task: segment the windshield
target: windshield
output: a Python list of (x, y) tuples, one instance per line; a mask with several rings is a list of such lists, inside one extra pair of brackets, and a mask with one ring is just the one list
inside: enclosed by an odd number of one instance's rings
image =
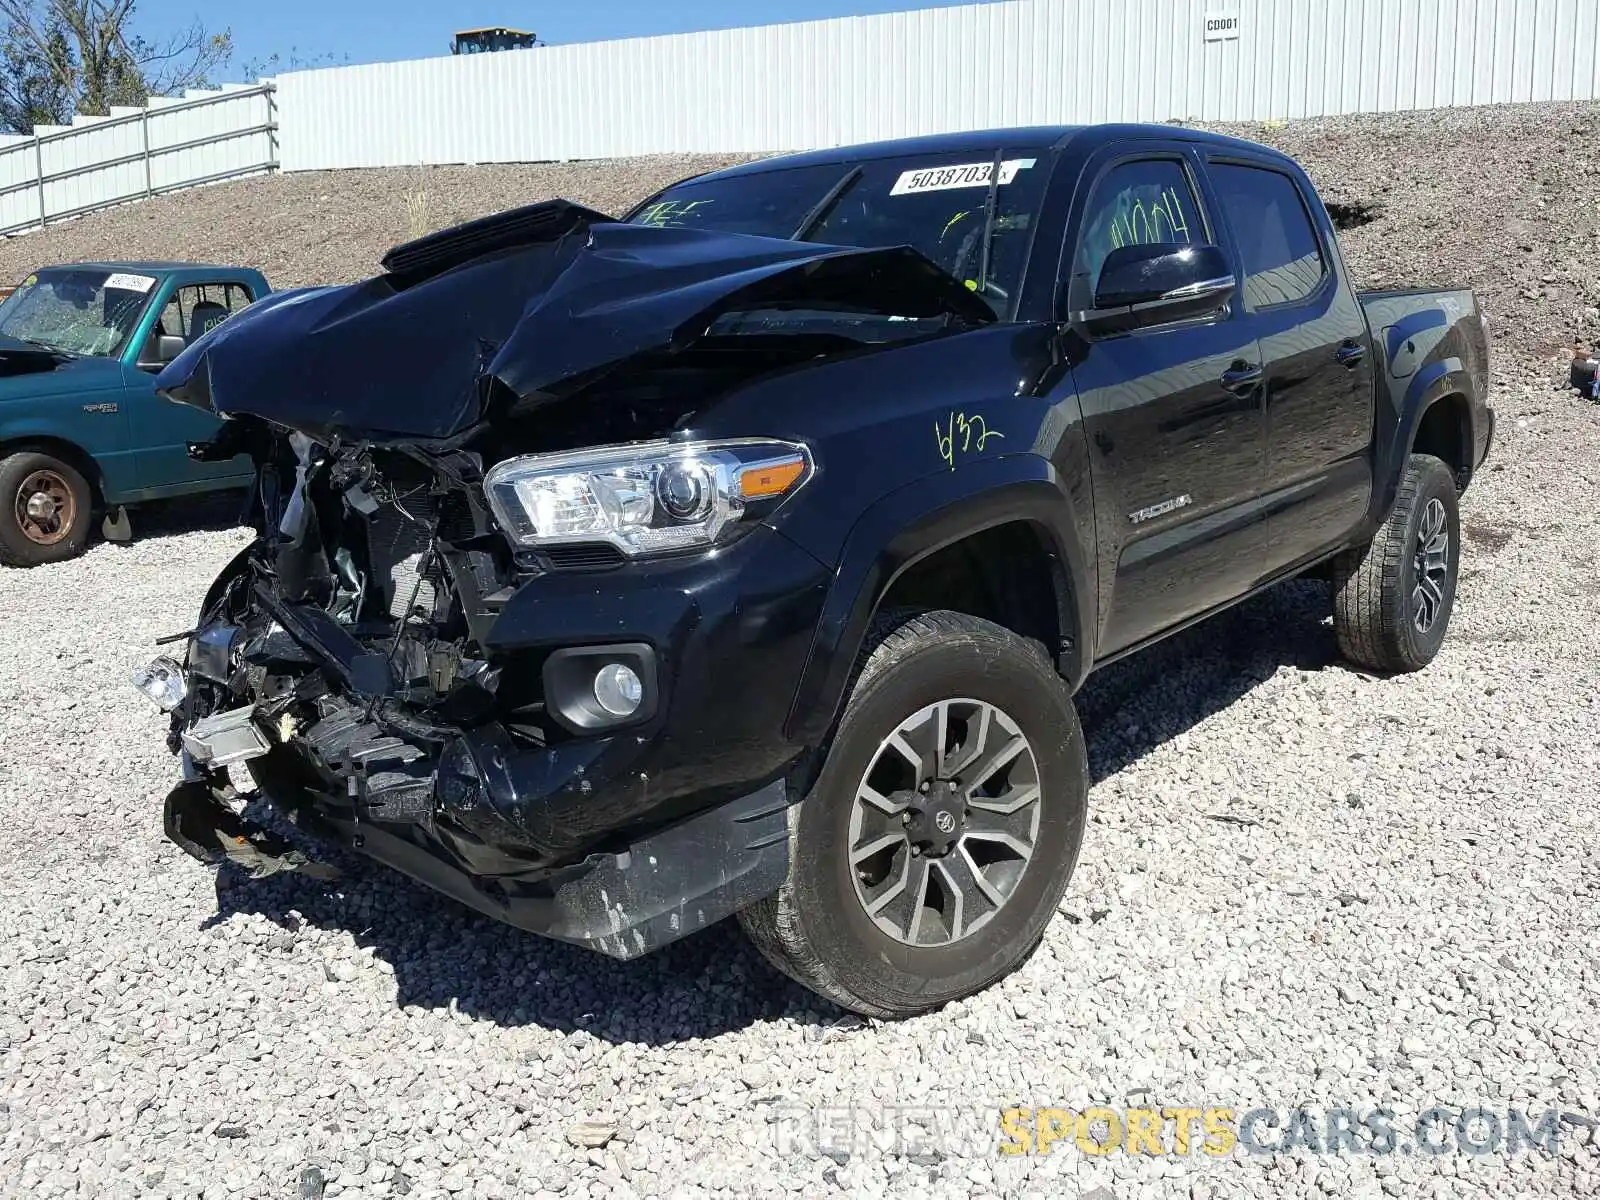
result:
[(1040, 149), (1004, 150), (992, 222), (987, 219), (995, 152), (885, 159), (853, 165), (833, 164), (766, 171), (674, 185), (641, 207), (629, 220), (641, 224), (705, 229), (856, 247), (912, 246), (987, 300), (1000, 317), (1012, 316), (1048, 173), (1047, 151)]
[(96, 268), (67, 267), (44, 270), (28, 277), (0, 307), (0, 335), (46, 349), (78, 356), (116, 356), (131, 337), (157, 280), (149, 275)]

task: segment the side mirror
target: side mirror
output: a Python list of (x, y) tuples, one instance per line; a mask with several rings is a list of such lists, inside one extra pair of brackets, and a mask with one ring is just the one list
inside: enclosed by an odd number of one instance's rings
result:
[(186, 347), (185, 338), (173, 335), (152, 335), (145, 348), (137, 364), (138, 369), (158, 373), (181, 354)]
[(1120, 331), (1210, 314), (1223, 308), (1232, 298), (1237, 287), (1234, 274), (1222, 251), (1214, 245), (1156, 244), (1123, 246), (1108, 254), (1095, 287), (1094, 309), (1077, 315), (1076, 319), (1092, 333)]

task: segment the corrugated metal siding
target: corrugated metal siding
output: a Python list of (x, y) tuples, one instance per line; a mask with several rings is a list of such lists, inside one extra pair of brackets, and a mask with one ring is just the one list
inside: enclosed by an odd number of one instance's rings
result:
[[(278, 78), (276, 93), (233, 87), (225, 98), (197, 106), (163, 100), (33, 138), (0, 137), (0, 233), (77, 211), (279, 164), (287, 170), (614, 157), (657, 152), (760, 153), (960, 129), (1111, 120), (1263, 120), (1352, 112), (1600, 96), (1600, 0), (1007, 0), (942, 9), (294, 73)], [(1206, 43), (1202, 25), (1208, 10), (1238, 13), (1240, 37)]]
[(148, 108), (118, 108), (108, 117), (77, 117), (71, 127), (39, 127), (36, 137), (0, 137), (0, 232), (8, 232), (166, 190), (269, 168), (277, 160), (272, 99), (269, 89), (234, 85), (216, 91), (191, 91), (183, 97), (153, 99)]
[[(941, 9), (295, 73), (278, 79), (284, 170), (609, 157), (654, 152), (740, 153), (809, 148), (938, 131), (1038, 123), (1168, 119), (1252, 120), (1512, 101), (1593, 98), (1600, 94), (1600, 0), (1011, 0)], [(1206, 10), (1237, 12), (1242, 22), (1237, 40), (1204, 42)]]

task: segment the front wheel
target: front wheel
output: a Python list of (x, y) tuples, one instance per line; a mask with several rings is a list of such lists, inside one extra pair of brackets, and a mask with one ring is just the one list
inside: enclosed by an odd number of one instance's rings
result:
[(93, 494), (83, 475), (70, 465), (50, 455), (34, 451), (22, 451), (0, 460), (0, 564), (31, 567), (73, 558), (84, 551), (90, 527)]
[(1431, 455), (1411, 454), (1390, 517), (1369, 545), (1345, 553), (1334, 562), (1334, 627), (1341, 653), (1354, 664), (1385, 673), (1412, 672), (1429, 665), (1441, 648), (1454, 607), (1461, 547), (1457, 491), (1454, 476), (1444, 462)]
[(942, 611), (898, 618), (879, 628), (815, 787), (790, 813), (790, 875), (778, 893), (739, 914), (742, 927), (770, 962), (802, 984), (849, 1010), (886, 1019), (914, 1015), (982, 990), (1019, 967), (1039, 942), (1076, 866), (1087, 810), (1088, 771), (1082, 734), (1068, 690), (1040, 648), (994, 623)]

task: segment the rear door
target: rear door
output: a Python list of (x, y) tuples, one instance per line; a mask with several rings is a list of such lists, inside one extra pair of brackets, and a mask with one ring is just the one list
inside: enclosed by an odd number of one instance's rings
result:
[(1337, 546), (1364, 518), (1371, 496), (1371, 442), (1374, 416), (1373, 355), (1366, 319), (1346, 279), (1326, 222), (1312, 219), (1315, 195), (1302, 175), (1280, 159), (1231, 153), (1211, 155), (1207, 169), (1220, 212), (1230, 228), (1243, 280), (1241, 302), (1259, 339), (1265, 370), (1265, 405), (1267, 518), (1258, 558), (1263, 578)]
[[(1114, 654), (1235, 596), (1249, 571), (1236, 547), (1254, 519), (1252, 507), (1262, 488), (1265, 446), (1260, 382), (1260, 355), (1253, 329), (1237, 304), (1211, 316), (1081, 341), (1072, 370), (1089, 444), (1100, 564), (1101, 657)], [(1117, 246), (1140, 242), (1215, 243), (1222, 241), (1203, 188), (1198, 157), (1182, 143), (1137, 142), (1112, 144), (1091, 160), (1083, 175), (1067, 239), (1065, 306), (1069, 312), (1092, 308), (1094, 281), (1107, 254)]]
[[(199, 463), (188, 457), (187, 443), (208, 440), (220, 426), (217, 418), (191, 407), (170, 402), (154, 394), (155, 371), (138, 368), (136, 358), (124, 363), (124, 376), (129, 395), (129, 425), (145, 487), (169, 491), (202, 490), (208, 485), (244, 484), (254, 471), (248, 458), (240, 457), (219, 463)], [(166, 299), (147, 338), (144, 358), (153, 359), (154, 339), (162, 335), (181, 337), (187, 345), (256, 299), (252, 287), (242, 280), (220, 280), (177, 285)]]

